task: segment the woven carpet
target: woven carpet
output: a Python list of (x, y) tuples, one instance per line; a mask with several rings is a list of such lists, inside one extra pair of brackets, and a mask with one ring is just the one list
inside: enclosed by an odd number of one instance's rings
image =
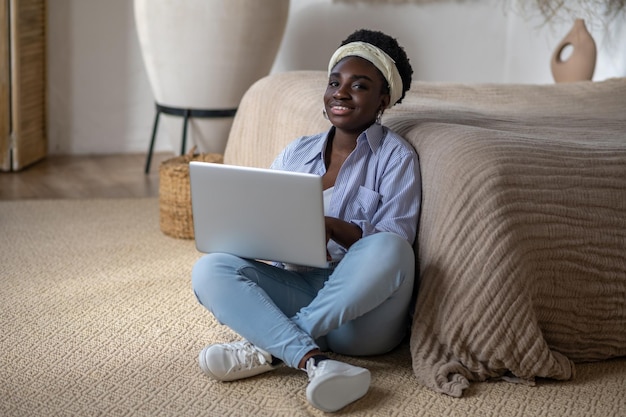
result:
[[(159, 229), (158, 199), (115, 199), (111, 200), (33, 200), (0, 202), (0, 415), (5, 416), (320, 416), (325, 414), (309, 406), (304, 393), (307, 382), (305, 373), (284, 367), (265, 375), (231, 383), (213, 382), (201, 374), (196, 361), (198, 351), (206, 344), (237, 339), (236, 335), (214, 321), (210, 314), (198, 305), (190, 288), (190, 270), (199, 255), (191, 241), (166, 237)], [(372, 388), (366, 397), (341, 411), (339, 415), (378, 416), (626, 416), (626, 359), (578, 365), (575, 379), (564, 382), (540, 380), (535, 387), (498, 381), (473, 384), (459, 400), (432, 391), (419, 385), (412, 374), (408, 342), (386, 356), (347, 359), (372, 371)]]

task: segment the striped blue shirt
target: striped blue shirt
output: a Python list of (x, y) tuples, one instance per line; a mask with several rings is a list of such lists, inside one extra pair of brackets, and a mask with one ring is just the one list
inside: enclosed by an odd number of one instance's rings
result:
[[(356, 224), (362, 229), (363, 237), (382, 231), (397, 233), (412, 244), (416, 237), (421, 201), (421, 182), (419, 162), (417, 154), (412, 146), (398, 134), (379, 124), (373, 124), (357, 138), (357, 146), (345, 161), (337, 177), (327, 216), (334, 217)], [(311, 173), (323, 176), (326, 171), (324, 156), (329, 134), (334, 127), (330, 131), (298, 138), (287, 146), (271, 165), (272, 169)], [(347, 250), (331, 240), (328, 247), (335, 261)]]

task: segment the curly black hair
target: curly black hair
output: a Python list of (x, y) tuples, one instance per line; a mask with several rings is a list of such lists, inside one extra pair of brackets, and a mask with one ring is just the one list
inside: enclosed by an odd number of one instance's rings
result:
[(405, 51), (399, 44), (396, 39), (382, 32), (365, 29), (361, 29), (354, 32), (343, 41), (340, 46), (353, 42), (365, 42), (374, 45), (389, 55), (395, 62), (403, 84), (403, 91), (401, 96), (397, 103), (401, 102), (405, 95), (405, 92), (409, 90), (411, 84), (413, 71), (407, 55)]

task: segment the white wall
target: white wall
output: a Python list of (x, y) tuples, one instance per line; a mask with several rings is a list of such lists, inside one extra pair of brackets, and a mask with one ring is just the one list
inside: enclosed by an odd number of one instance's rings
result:
[[(277, 72), (297, 69), (325, 69), (328, 58), (341, 40), (354, 30), (363, 27), (385, 31), (397, 38), (407, 51), (414, 67), (414, 78), (423, 81), (543, 83), (552, 83), (549, 64), (551, 52), (572, 25), (569, 20), (543, 26), (538, 16), (521, 16), (506, 2), (495, 0), (454, 1), (423, 6), (407, 5), (372, 6), (335, 4), (328, 0), (292, 0), (286, 35), (272, 71)], [(50, 153), (73, 154), (144, 152), (148, 146), (154, 114), (154, 102), (141, 57), (134, 24), (132, 0), (48, 0), (48, 58), (49, 110), (48, 139)], [(590, 31), (596, 40), (599, 52), (594, 80), (626, 75), (626, 18), (622, 17), (605, 28), (600, 22), (587, 20)], [(180, 143), (180, 131), (161, 128), (157, 140), (157, 150), (179, 150), (177, 145), (170, 145), (170, 134), (174, 144)]]
[[(479, 0), (459, 2), (453, 0), (417, 6), (409, 4), (369, 6), (362, 4), (348, 4), (334, 3), (330, 0), (294, 0), (286, 35), (274, 70), (325, 68), (327, 60), (341, 40), (354, 30), (363, 27), (380, 30), (396, 37), (405, 48), (412, 61), (415, 79), (426, 81), (545, 83), (553, 83), (549, 64), (552, 52), (571, 27), (573, 20), (568, 16), (559, 16), (553, 23), (545, 24), (538, 12), (532, 10), (522, 11), (513, 0)], [(608, 26), (581, 10), (580, 17), (587, 18), (587, 25), (596, 41), (599, 51), (594, 80), (626, 75), (626, 16), (622, 15), (620, 20), (610, 22)]]
[(48, 0), (48, 140), (50, 153), (76, 154), (130, 152), (143, 151), (147, 149), (154, 106), (151, 92), (141, 57), (134, 25), (132, 0)]

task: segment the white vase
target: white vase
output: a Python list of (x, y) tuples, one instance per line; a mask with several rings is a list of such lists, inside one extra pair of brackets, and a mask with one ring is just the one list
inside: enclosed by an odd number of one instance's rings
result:
[[(213, 111), (234, 112), (246, 90), (256, 81), (270, 72), (283, 36), (289, 9), (289, 0), (134, 0), (135, 17), (139, 41), (148, 76), (157, 105), (179, 109), (195, 109)], [(233, 119), (229, 117), (190, 117), (189, 122), (189, 141), (197, 146), (200, 152), (223, 153)], [(177, 149), (181, 146), (183, 117), (166, 116), (162, 122), (170, 124), (165, 128), (169, 134), (173, 148)]]

